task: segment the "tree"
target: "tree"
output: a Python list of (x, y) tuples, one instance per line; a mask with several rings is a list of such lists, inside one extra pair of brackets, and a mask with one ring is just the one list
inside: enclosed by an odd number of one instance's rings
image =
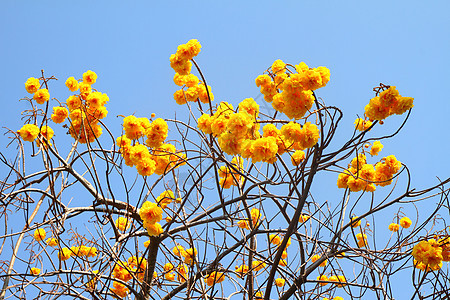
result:
[[(199, 54), (201, 45), (192, 39), (169, 58), (175, 72), (174, 83), (181, 87), (174, 95), (176, 102), (188, 108), (189, 118), (185, 120), (123, 116), (123, 133), (112, 133), (106, 125), (108, 95), (94, 89), (97, 75), (88, 70), (80, 80), (70, 77), (65, 84), (74, 93), (64, 103), (50, 97), (49, 90), (56, 77), (30, 78), (24, 85), (33, 98), (24, 98), (31, 106), (24, 114), (24, 127), (8, 131), (12, 138), (8, 147), (17, 146), (17, 155), (12, 161), (1, 155), (5, 175), (1, 191), (2, 219), (5, 224), (1, 249), (3, 286), (0, 299), (31, 297), (56, 299), (62, 295), (83, 299), (131, 298), (142, 299), (229, 299), (235, 297), (249, 299), (308, 299), (377, 297), (387, 299), (392, 298), (392, 280), (399, 274), (412, 274), (413, 297), (437, 298), (448, 294), (448, 268), (441, 268), (450, 257), (449, 232), (439, 214), (448, 209), (448, 178), (422, 190), (411, 188), (408, 168), (393, 155), (378, 156), (383, 147), (381, 141), (393, 138), (406, 124), (413, 105), (413, 98), (401, 96), (395, 87), (381, 84), (374, 89), (375, 95), (365, 107), (364, 117), (355, 120), (355, 129), (349, 139), (336, 145), (335, 136), (343, 114), (339, 108), (327, 105), (315, 92), (330, 80), (330, 71), (324, 67), (310, 68), (304, 62), (294, 66), (278, 60), (255, 80), (266, 100), (275, 109), (269, 114), (261, 113), (255, 99), (245, 98), (236, 109), (226, 101), (213, 106), (214, 96), (194, 58)], [(399, 205), (416, 207), (423, 221), (404, 214), (400, 206), (389, 227), (376, 224), (376, 215)], [(393, 114), (404, 115), (404, 121), (395, 132), (373, 137), (372, 129), (384, 123)], [(53, 124), (65, 123), (59, 132), (66, 128), (73, 145), (67, 148), (68, 137), (53, 138)], [(340, 193), (334, 200), (321, 199), (320, 188), (334, 189), (337, 183)], [(438, 199), (432, 212), (420, 208), (431, 199)], [(190, 72), (195, 68), (200, 78)]]

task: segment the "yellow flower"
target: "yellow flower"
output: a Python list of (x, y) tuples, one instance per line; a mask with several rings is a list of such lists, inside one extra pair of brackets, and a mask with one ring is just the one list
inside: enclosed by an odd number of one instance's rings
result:
[(252, 262), (252, 268), (256, 271), (258, 271), (266, 267), (266, 264), (265, 263), (261, 261), (256, 260)]
[(372, 146), (370, 152), (371, 155), (373, 156), (378, 155), (378, 154), (382, 149), (384, 147), (381, 143), (380, 141), (375, 141)]
[(422, 241), (415, 245), (413, 249), (412, 254), (417, 261), (418, 262), (428, 266), (432, 269), (437, 269), (442, 262), (443, 258), (442, 253), (442, 248), (438, 246), (435, 240), (431, 240), (427, 241)]
[(122, 217), (118, 217), (118, 218), (115, 223), (116, 227), (121, 231), (125, 231), (130, 227), (131, 223), (131, 222), (128, 218)]
[(125, 297), (128, 295), (129, 289), (123, 285), (123, 284), (116, 281), (113, 281), (113, 288), (110, 289), (110, 291), (121, 298)]
[(80, 95), (82, 99), (86, 100), (89, 94), (91, 93), (92, 89), (91, 85), (85, 82), (81, 82), (79, 85)]
[(34, 233), (34, 239), (37, 241), (41, 241), (45, 239), (46, 235), (46, 233), (44, 229), (40, 228), (38, 229), (36, 229)]
[(58, 245), (58, 240), (55, 238), (49, 238), (46, 240), (46, 244), (50, 246), (54, 247)]
[(355, 128), (360, 131), (364, 131), (368, 129), (371, 125), (372, 127), (372, 123), (371, 121), (367, 121), (361, 118), (359, 118), (355, 120), (354, 125), (355, 123)]
[(34, 268), (34, 267), (30, 269), (30, 273), (33, 275), (39, 275), (41, 271), (39, 268)]
[(270, 234), (269, 236), (269, 240), (271, 243), (275, 245), (279, 245), (281, 242), (281, 237), (279, 235), (275, 234)]
[(39, 133), (39, 127), (33, 124), (25, 124), (21, 129), (16, 132), (21, 136), (24, 141), (33, 142), (37, 137)]
[(165, 279), (170, 281), (174, 281), (175, 279), (175, 274), (170, 272), (171, 273), (166, 273), (165, 275)]
[(185, 263), (190, 265), (191, 264), (193, 263), (196, 256), (197, 256), (197, 252), (196, 248), (188, 248), (190, 249), (186, 249), (182, 254), (183, 255), (185, 259), (184, 260)]
[(234, 271), (238, 274), (236, 275), (242, 279), (244, 276), (249, 270), (248, 266), (243, 264), (244, 265), (238, 266), (236, 266), (235, 268), (236, 270)]
[(156, 170), (156, 163), (151, 157), (147, 156), (145, 157), (144, 157), (136, 163), (136, 167), (139, 174), (139, 175), (144, 176), (149, 176), (153, 174)]
[(352, 222), (351, 226), (354, 228), (359, 227), (361, 224), (361, 220), (355, 221), (352, 220), (357, 218), (357, 216), (356, 216), (351, 218)]
[[(40, 133), (43, 137), (47, 139), (48, 144), (51, 145), (50, 140), (53, 137), (54, 133), (53, 129), (46, 125), (44, 126), (42, 126), (40, 130)], [(38, 139), (36, 142), (38, 146), (40, 145), (40, 141)], [(46, 146), (44, 143), (44, 147)]]
[(148, 201), (144, 202), (140, 210), (139, 209), (139, 214), (142, 220), (149, 223), (153, 223), (158, 222), (162, 220), (162, 209), (156, 204), (152, 202)]
[[(320, 281), (327, 281), (329, 280), (327, 276), (325, 275), (321, 275), (317, 277), (317, 280)], [(329, 283), (325, 282), (322, 282), (318, 284), (321, 286), (325, 286)]]
[(241, 221), (238, 221), (238, 227), (244, 229), (250, 230), (249, 224), (248, 221), (243, 220), (239, 220)]
[(37, 91), (36, 92), (33, 97), (33, 98), (38, 104), (42, 104), (49, 100), (50, 98), (50, 97), (49, 93), (47, 89), (41, 89)]
[(187, 278), (188, 268), (185, 264), (180, 264), (177, 269), (177, 280), (180, 282), (185, 282)]
[(298, 150), (294, 152), (291, 157), (291, 161), (294, 166), (296, 166), (300, 165), (301, 162), (305, 159), (305, 155), (304, 151), (300, 150)]
[(260, 211), (256, 208), (252, 208), (250, 212), (252, 220), (254, 227), (258, 222), (259, 220), (261, 215)]
[(62, 248), (58, 253), (58, 258), (62, 261), (64, 261), (70, 258), (72, 254), (72, 250), (66, 247)]
[(405, 228), (409, 228), (411, 226), (412, 222), (408, 217), (402, 217), (404, 218), (400, 219), (400, 223), (399, 221), (401, 227)]
[(310, 216), (309, 215), (301, 214), (299, 218), (299, 222), (302, 223), (303, 223), (310, 219)]
[(66, 80), (65, 84), (68, 89), (72, 92), (78, 90), (79, 86), (78, 82), (74, 77), (70, 77)]
[(181, 256), (185, 257), (186, 256), (185, 254), (185, 250), (183, 246), (179, 245), (177, 246), (175, 246), (172, 250), (173, 254), (177, 256)]
[(146, 129), (144, 134), (147, 136), (146, 144), (147, 146), (152, 148), (161, 146), (166, 138), (167, 138), (168, 132), (168, 126), (166, 122), (162, 119), (158, 118), (152, 122), (150, 126)]
[(32, 94), (39, 90), (40, 86), (39, 80), (35, 78), (31, 77), (29, 78), (28, 78), (25, 84), (25, 87), (28, 93)]
[(278, 279), (275, 279), (275, 285), (279, 287), (283, 287), (285, 283), (285, 279), (280, 278), (276, 278)]
[(69, 113), (67, 109), (63, 107), (53, 107), (53, 114), (51, 115), (51, 119), (56, 123), (60, 123), (64, 122), (67, 117), (68, 117)]
[(210, 273), (206, 279), (205, 277), (205, 281), (208, 286), (212, 286), (216, 283), (220, 283), (224, 281), (225, 280), (225, 276), (224, 273), (215, 271), (214, 271)]
[[(315, 255), (313, 256), (312, 256), (311, 260), (313, 263), (320, 259), (322, 257), (319, 255)], [(318, 266), (323, 267), (325, 267), (327, 264), (327, 260), (325, 260)]]
[(90, 70), (87, 70), (83, 75), (83, 82), (88, 84), (91, 85), (95, 83), (97, 78), (97, 74), (94, 72)]
[(388, 227), (389, 230), (395, 232), (397, 232), (398, 231), (400, 226), (398, 225), (400, 224), (395, 223), (391, 223)]
[(162, 226), (158, 223), (148, 223), (144, 221), (144, 226), (147, 230), (148, 234), (151, 236), (157, 236), (164, 232), (163, 231)]
[(156, 198), (156, 202), (161, 206), (161, 208), (165, 209), (167, 206), (169, 204), (176, 198), (171, 190), (167, 190), (163, 192)]

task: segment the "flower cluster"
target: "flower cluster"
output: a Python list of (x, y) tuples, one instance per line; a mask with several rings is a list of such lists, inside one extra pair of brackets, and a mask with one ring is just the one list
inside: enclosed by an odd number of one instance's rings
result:
[(205, 279), (205, 281), (208, 286), (212, 286), (216, 283), (220, 283), (224, 281), (225, 280), (225, 276), (224, 273), (215, 271), (212, 271)]
[(415, 266), (420, 269), (425, 270), (427, 266), (432, 270), (439, 270), (442, 266), (442, 262), (444, 258), (442, 254), (443, 253), (443, 249), (437, 241), (433, 239), (426, 241), (421, 241), (415, 245), (413, 249), (412, 254), (415, 260)]
[(189, 102), (193, 102), (199, 100), (203, 103), (207, 103), (215, 99), (211, 91), (211, 87), (200, 81), (197, 76), (191, 74), (192, 63), (190, 60), (199, 54), (201, 47), (200, 43), (194, 39), (187, 43), (178, 46), (176, 53), (170, 56), (170, 63), (175, 72), (176, 72), (173, 79), (174, 83), (182, 88), (174, 93), (174, 98), (177, 104), (181, 105)]
[(25, 89), (26, 89), (28, 93), (33, 94), (33, 99), (39, 104), (43, 104), (49, 100), (50, 96), (47, 88), (40, 89), (41, 85), (39, 79), (31, 77), (30, 79), (29, 77), (25, 83)]
[[(130, 256), (127, 261), (118, 261), (115, 265), (112, 271), (112, 277), (126, 282), (130, 281), (132, 278), (136, 278), (141, 282), (144, 280), (145, 272), (147, 268), (147, 260), (142, 257)], [(129, 289), (124, 285), (114, 280), (113, 284), (113, 288), (110, 289), (111, 292), (122, 298), (126, 296), (129, 292)], [(155, 278), (158, 274), (155, 272), (153, 275)]]
[(395, 114), (400, 115), (407, 111), (413, 107), (413, 98), (409, 97), (402, 97), (399, 93), (395, 86), (381, 86), (388, 89), (383, 90), (379, 95), (371, 99), (369, 103), (365, 108), (365, 114), (368, 119), (372, 121), (375, 120), (383, 120), (389, 116)]
[(219, 182), (220, 186), (226, 189), (230, 188), (232, 186), (237, 186), (240, 181), (240, 174), (237, 172), (242, 172), (243, 170), (243, 160), (240, 156), (236, 156), (232, 159), (230, 167), (224, 165), (219, 168), (218, 173), (220, 180)]
[[(321, 257), (321, 256), (317, 254), (313, 256), (312, 255), (311, 260), (313, 263), (320, 259)], [(325, 267), (327, 264), (327, 260), (325, 260), (318, 266), (323, 267)]]
[(71, 253), (72, 251), (71, 256), (82, 257), (93, 257), (97, 256), (97, 251), (96, 247), (90, 247), (82, 245), (78, 246), (72, 246), (70, 249)]
[[(165, 174), (171, 169), (185, 164), (185, 155), (177, 151), (174, 145), (164, 142), (168, 134), (168, 125), (164, 120), (159, 118), (151, 122), (146, 118), (138, 118), (131, 115), (124, 118), (123, 125), (125, 135), (121, 136), (116, 139), (116, 143), (124, 159), (126, 165), (131, 166), (135, 166), (139, 174), (143, 176), (149, 176), (155, 173), (159, 175)], [(139, 143), (139, 139), (145, 137), (147, 138), (145, 143)]]
[[(250, 212), (253, 226), (255, 226), (259, 223), (261, 215), (260, 211), (256, 208), (252, 208)], [(249, 221), (245, 220), (241, 220), (239, 221), (238, 222), (238, 227), (241, 228), (245, 229), (250, 230), (250, 228)]]
[(295, 71), (288, 68), (284, 62), (278, 60), (273, 63), (268, 74), (261, 75), (256, 78), (255, 83), (259, 87), (267, 102), (271, 102), (274, 109), (285, 114), (291, 119), (299, 119), (303, 117), (307, 111), (311, 109), (314, 99), (313, 91), (326, 85), (330, 78), (330, 71), (326, 67), (310, 68), (303, 62), (295, 66)]
[(359, 233), (357, 234), (356, 235), (356, 236), (358, 247), (362, 248), (363, 247), (367, 247), (368, 243), (367, 245), (367, 235), (363, 233)]
[[(73, 77), (68, 78), (66, 81), (66, 85), (71, 92), (79, 91), (78, 93), (69, 97), (66, 101), (67, 106), (69, 110), (69, 116), (71, 125), (69, 131), (72, 137), (82, 143), (92, 142), (102, 134), (102, 129), (99, 123), (99, 120), (105, 118), (108, 112), (104, 105), (109, 101), (109, 97), (105, 94), (97, 91), (93, 91), (92, 86), (96, 81), (97, 75), (92, 71), (89, 70), (83, 74), (83, 81), (79, 82)], [(54, 113), (54, 121), (59, 123), (63, 121), (57, 117), (63, 114), (60, 109), (56, 109)]]
[(150, 236), (157, 236), (163, 232), (163, 230), (161, 226), (158, 222), (162, 220), (162, 208), (156, 204), (149, 201), (145, 201), (139, 211), (140, 216), (143, 221), (143, 225), (147, 230), (147, 231)]
[[(400, 170), (401, 164), (393, 154), (384, 158), (374, 166), (366, 163), (366, 157), (364, 153), (360, 153), (357, 157), (353, 158), (347, 169), (338, 175), (337, 186), (340, 188), (348, 188), (353, 192), (363, 191), (366, 192), (371, 192), (375, 191), (376, 187), (375, 185), (384, 186), (391, 184), (393, 176)], [(382, 148), (382, 145), (375, 142), (374, 147)], [(375, 151), (377, 155), (379, 150)]]
[[(51, 145), (50, 140), (53, 137), (54, 133), (53, 129), (46, 125), (45, 125), (40, 128), (37, 126), (33, 124), (25, 124), (21, 129), (16, 132), (21, 136), (21, 137), (24, 141), (33, 142), (35, 139), (38, 146), (42, 143), (38, 140), (36, 140), (39, 134), (46, 139), (47, 139), (48, 144)], [(42, 145), (45, 147), (45, 144)]]
[(329, 277), (328, 276), (323, 274), (317, 277), (317, 281), (323, 281), (318, 283), (321, 286), (325, 286), (330, 282), (336, 283), (337, 288), (338, 287), (340, 287), (344, 286), (347, 281), (346, 280), (345, 276), (341, 275), (333, 275)]

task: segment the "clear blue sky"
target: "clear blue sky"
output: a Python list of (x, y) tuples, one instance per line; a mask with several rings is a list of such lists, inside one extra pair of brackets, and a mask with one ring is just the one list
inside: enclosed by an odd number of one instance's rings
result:
[[(236, 104), (245, 98), (258, 96), (259, 91), (253, 80), (277, 59), (293, 64), (303, 61), (312, 67), (325, 66), (331, 70), (331, 80), (327, 86), (316, 93), (328, 104), (340, 107), (345, 114), (338, 137), (343, 139), (350, 136), (356, 114), (363, 115), (364, 107), (373, 96), (372, 88), (380, 83), (395, 85), (403, 96), (415, 97), (415, 106), (404, 130), (394, 139), (385, 143), (385, 154), (395, 154), (400, 161), (408, 165), (413, 175), (413, 185), (419, 189), (436, 182), (435, 176), (448, 177), (449, 158), (448, 117), (450, 110), (447, 87), (450, 80), (450, 2), (444, 1), (153, 1), (1, 1), (0, 6), (0, 77), (1, 95), (0, 125), (15, 130), (21, 128), (20, 112), (27, 107), (25, 103), (19, 103), (19, 99), (28, 95), (23, 85), (28, 77), (39, 77), (42, 68), (47, 76), (55, 75), (60, 81), (51, 85), (50, 94), (63, 102), (70, 95), (63, 82), (70, 76), (80, 77), (89, 68), (98, 74), (96, 88), (109, 95), (107, 123), (117, 136), (120, 132), (121, 119), (114, 116), (135, 114), (139, 117), (148, 117), (154, 112), (158, 117), (172, 118), (176, 111), (178, 119), (186, 115), (185, 109), (175, 103), (172, 96), (177, 88), (172, 80), (174, 73), (169, 64), (169, 56), (176, 51), (177, 46), (193, 38), (198, 39), (203, 49), (197, 59), (215, 96), (215, 102), (226, 101)], [(379, 132), (392, 130), (404, 118), (391, 116)], [(8, 141), (2, 132), (0, 143), (1, 149)], [(64, 129), (58, 128), (55, 135), (64, 135)]]

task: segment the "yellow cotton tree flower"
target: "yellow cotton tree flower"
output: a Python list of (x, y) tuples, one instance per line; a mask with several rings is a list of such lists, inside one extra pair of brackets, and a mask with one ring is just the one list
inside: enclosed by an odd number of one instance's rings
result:
[(66, 80), (65, 84), (68, 89), (72, 92), (75, 92), (79, 87), (78, 81), (73, 77), (70, 77)]
[(281, 278), (276, 278), (275, 281), (275, 285), (279, 287), (283, 287), (285, 284), (285, 279)]
[(29, 77), (25, 83), (25, 87), (28, 93), (33, 94), (39, 90), (40, 86), (40, 84), (39, 79), (33, 78), (35, 77)]
[(152, 202), (148, 201), (145, 201), (139, 211), (139, 214), (141, 218), (144, 222), (153, 223), (158, 222), (162, 220), (162, 208), (160, 207), (156, 204)]
[[(51, 146), (50, 139), (54, 136), (54, 132), (52, 128), (46, 125), (45, 125), (41, 127), (40, 132), (41, 136), (47, 139), (48, 144)], [(38, 146), (41, 144), (39, 140), (36, 141), (36, 142)], [(47, 145), (43, 144), (44, 147)]]
[(270, 234), (269, 237), (270, 244), (271, 243), (275, 245), (279, 245), (281, 242), (281, 237), (279, 235), (275, 234)]
[(39, 275), (41, 271), (39, 268), (34, 268), (34, 267), (30, 269), (30, 273), (33, 275)]
[(189, 265), (193, 263), (196, 256), (197, 256), (197, 252), (196, 248), (189, 248), (182, 252), (182, 254), (184, 257), (184, 262)]
[[(317, 280), (320, 281), (329, 281), (328, 277), (325, 275), (321, 275), (317, 277)], [(327, 282), (320, 282), (319, 285), (321, 286), (325, 286), (329, 283)]]
[(84, 73), (83, 74), (83, 82), (88, 84), (91, 85), (95, 83), (97, 79), (97, 74), (94, 72), (90, 70), (89, 70)]
[[(311, 257), (311, 261), (314, 263), (315, 262), (321, 258), (321, 256), (316, 254), (317, 255), (315, 255)], [(327, 264), (327, 260), (325, 260), (318, 266), (323, 267), (325, 267)]]
[(72, 251), (72, 250), (66, 247), (63, 247), (58, 253), (58, 258), (62, 261), (64, 261), (70, 258), (73, 252)]
[(405, 229), (410, 227), (412, 223), (412, 222), (408, 217), (404, 217), (400, 219), (400, 223), (399, 221), (401, 227), (405, 228)]
[(431, 240), (427, 241), (421, 241), (413, 247), (412, 255), (418, 262), (428, 266), (433, 269), (438, 267), (442, 262), (443, 258), (442, 253), (442, 248), (438, 246), (435, 240)]
[(380, 141), (375, 141), (372, 146), (370, 152), (371, 155), (374, 156), (378, 155), (378, 154), (382, 149), (384, 147), (381, 143)]
[(364, 131), (371, 127), (372, 126), (372, 122), (367, 120), (365, 120), (361, 118), (357, 118), (354, 123), (355, 124), (355, 128), (359, 131)]
[(65, 121), (69, 114), (68, 110), (64, 107), (53, 107), (53, 113), (51, 116), (52, 121), (55, 123), (61, 123)]
[(34, 93), (33, 99), (39, 104), (43, 104), (49, 100), (50, 98), (50, 97), (49, 93), (47, 89), (40, 89)]
[(256, 271), (258, 271), (265, 268), (266, 266), (267, 265), (263, 262), (258, 260), (256, 260), (252, 262), (252, 268)]
[(163, 233), (163, 230), (161, 224), (156, 222), (157, 223), (148, 223), (144, 221), (144, 228), (148, 229), (147, 230), (147, 233), (151, 236), (158, 236)]
[(244, 265), (236, 266), (235, 269), (236, 275), (242, 279), (247, 272), (248, 274), (249, 269), (247, 265), (243, 264)]
[(260, 211), (256, 208), (252, 208), (250, 213), (251, 215), (253, 225), (254, 225), (255, 227), (258, 222), (261, 216), (261, 215)]
[(216, 283), (220, 283), (224, 281), (225, 280), (225, 276), (224, 273), (215, 271), (212, 271), (205, 279), (205, 281), (208, 286), (212, 286)]
[(400, 225), (396, 223), (393, 223), (389, 224), (388, 228), (390, 231), (397, 232), (399, 229)]
[(124, 217), (118, 217), (115, 223), (115, 224), (118, 229), (119, 230), (123, 232), (127, 230), (130, 227), (131, 223), (131, 222), (128, 218)]
[(123, 284), (116, 281), (113, 281), (113, 288), (110, 288), (110, 291), (119, 297), (122, 298), (127, 296), (129, 292), (129, 289)]
[(21, 138), (25, 141), (32, 142), (36, 139), (40, 132), (39, 127), (33, 124), (25, 124), (21, 129), (16, 132), (21, 136)]
[(291, 161), (294, 166), (297, 166), (301, 164), (301, 162), (303, 162), (305, 158), (305, 154), (304, 151), (300, 150), (296, 150), (292, 155), (291, 157)]
[(299, 218), (299, 222), (302, 223), (303, 223), (310, 219), (310, 216), (305, 214), (301, 214)]
[(46, 244), (49, 246), (50, 246), (54, 247), (58, 245), (58, 240), (55, 238), (49, 238), (46, 240)]
[(354, 217), (352, 217), (351, 220), (352, 221), (351, 226), (354, 228), (359, 227), (361, 224), (361, 220), (355, 221), (352, 220), (357, 218), (357, 216)]
[(34, 239), (37, 241), (41, 241), (45, 239), (46, 235), (46, 233), (44, 229), (40, 228), (39, 228), (35, 230), (34, 235)]

